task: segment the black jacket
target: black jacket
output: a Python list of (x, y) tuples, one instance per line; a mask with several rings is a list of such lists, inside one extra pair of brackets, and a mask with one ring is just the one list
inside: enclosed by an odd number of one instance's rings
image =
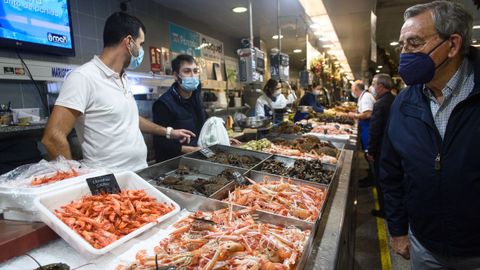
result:
[(373, 156), (377, 161), (381, 150), (381, 146), (386, 126), (390, 111), (391, 106), (395, 98), (396, 97), (389, 92), (388, 92), (377, 100), (374, 106), (370, 120), (368, 148), (369, 154)]
[(418, 240), (429, 250), (439, 255), (456, 256), (479, 256), (480, 252), (480, 56), (477, 50), (473, 48), (468, 56), (474, 67), (474, 88), (468, 97), (457, 105), (451, 114), (443, 141), (434, 122), (428, 99), (422, 92), (422, 85), (414, 85), (401, 92), (396, 98), (391, 108), (390, 117), (382, 147), (380, 167), (380, 183), (384, 193), (386, 214), (390, 233), (394, 236), (406, 235), (409, 227)]
[[(191, 146), (197, 146), (198, 137), (203, 126), (206, 120), (206, 115), (201, 97), (201, 93), (200, 88), (194, 91), (189, 99), (185, 99), (180, 96), (174, 88), (177, 87), (175, 83), (155, 102), (152, 109), (153, 113), (153, 120), (155, 123), (165, 127), (171, 127), (174, 129), (186, 129), (195, 133), (196, 137), (192, 139), (188, 145)], [(159, 162), (181, 155), (181, 149), (182, 145), (177, 140), (167, 139), (163, 136), (154, 136), (154, 144), (156, 161)]]

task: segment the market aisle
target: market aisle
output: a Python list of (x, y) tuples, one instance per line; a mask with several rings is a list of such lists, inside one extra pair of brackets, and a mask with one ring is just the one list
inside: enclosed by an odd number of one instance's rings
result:
[[(374, 208), (375, 204), (374, 193), (372, 188), (359, 188), (357, 195), (357, 212), (356, 223), (355, 248), (354, 269), (365, 270), (372, 270), (376, 269), (381, 270), (410, 270), (409, 261), (405, 260), (396, 254), (392, 253), (388, 245), (389, 240), (388, 231), (384, 220), (375, 218), (371, 215), (370, 211)], [(361, 152), (357, 151), (357, 160), (358, 172), (356, 181), (365, 177), (367, 173), (366, 170), (368, 166)], [(378, 241), (380, 237), (382, 240)]]

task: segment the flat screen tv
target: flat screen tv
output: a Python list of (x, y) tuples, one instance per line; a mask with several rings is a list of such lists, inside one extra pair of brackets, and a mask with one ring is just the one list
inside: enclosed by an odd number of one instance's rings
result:
[(60, 55), (75, 56), (69, 0), (0, 0), (0, 48), (10, 48)]

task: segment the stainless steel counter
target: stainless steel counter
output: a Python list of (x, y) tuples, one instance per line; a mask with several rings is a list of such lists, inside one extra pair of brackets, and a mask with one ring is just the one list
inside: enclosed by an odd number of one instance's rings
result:
[(350, 184), (353, 160), (353, 150), (344, 150), (344, 158), (341, 167), (338, 181), (336, 187), (331, 187), (332, 198), (326, 207), (323, 221), (318, 227), (313, 244), (312, 252), (309, 257), (305, 269), (349, 269), (347, 266), (354, 257), (349, 255), (355, 237), (350, 237), (350, 219), (353, 213), (353, 195), (350, 189)]
[(41, 137), (43, 133), (45, 127), (44, 123), (39, 125), (17, 126), (8, 126), (0, 127), (0, 139), (4, 139), (21, 136), (34, 137)]

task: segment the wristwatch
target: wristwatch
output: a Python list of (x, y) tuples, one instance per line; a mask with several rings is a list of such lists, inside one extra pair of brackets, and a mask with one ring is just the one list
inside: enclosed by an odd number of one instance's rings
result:
[(166, 130), (166, 138), (169, 139), (171, 138), (171, 133), (173, 129), (172, 127), (167, 127)]

